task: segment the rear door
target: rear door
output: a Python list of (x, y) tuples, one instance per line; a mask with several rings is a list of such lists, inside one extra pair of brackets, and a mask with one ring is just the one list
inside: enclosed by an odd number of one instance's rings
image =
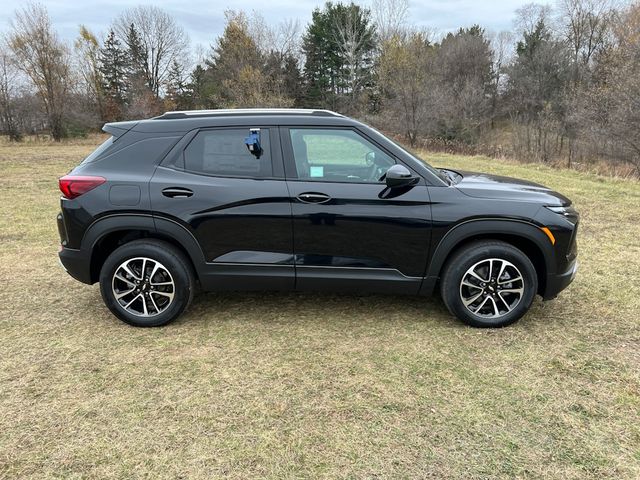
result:
[(293, 251), (291, 209), (287, 187), (284, 179), (282, 157), (277, 128), (251, 125), (259, 129), (263, 153), (258, 159), (248, 151), (244, 140), (249, 134), (249, 127), (211, 128), (191, 132), (182, 143), (157, 169), (151, 181), (151, 194), (154, 216), (163, 217), (180, 224), (191, 232), (201, 247), (206, 261), (205, 274), (202, 280), (206, 289), (292, 289), (295, 281)]
[(292, 205), (297, 289), (355, 290), (410, 293), (418, 293), (428, 257), (431, 231), (431, 213), (428, 190), (423, 179), (414, 186), (390, 190), (381, 179), (387, 168), (400, 161), (354, 127), (293, 127), (280, 129), (285, 155), (285, 166)]

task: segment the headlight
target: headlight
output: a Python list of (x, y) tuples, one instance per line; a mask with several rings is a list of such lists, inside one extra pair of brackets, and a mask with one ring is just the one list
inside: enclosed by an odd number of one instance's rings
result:
[(546, 208), (556, 213), (566, 216), (575, 216), (577, 215), (577, 211), (571, 206), (546, 206)]
[(578, 216), (578, 212), (571, 206), (546, 206), (547, 209), (553, 212), (563, 216), (574, 223), (577, 221)]

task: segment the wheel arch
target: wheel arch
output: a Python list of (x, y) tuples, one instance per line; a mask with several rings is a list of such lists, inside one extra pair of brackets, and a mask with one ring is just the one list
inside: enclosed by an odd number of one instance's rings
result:
[(517, 220), (486, 220), (482, 219), (464, 222), (449, 230), (434, 249), (427, 271), (423, 288), (424, 293), (430, 293), (441, 276), (448, 260), (459, 250), (476, 241), (483, 240), (501, 240), (521, 250), (532, 262), (535, 268), (538, 279), (538, 293), (545, 292), (547, 275), (555, 272), (554, 249), (545, 233), (537, 226), (528, 222)]
[(151, 238), (165, 241), (181, 251), (189, 260), (197, 281), (200, 277), (200, 270), (205, 261), (202, 251), (198, 243), (189, 230), (177, 222), (162, 218), (155, 218), (151, 215), (136, 214), (132, 215), (122, 215), (118, 214), (104, 217), (94, 222), (87, 230), (82, 241), (82, 249), (90, 253), (90, 274), (91, 284), (98, 281), (101, 268), (109, 254), (118, 247), (133, 240)]

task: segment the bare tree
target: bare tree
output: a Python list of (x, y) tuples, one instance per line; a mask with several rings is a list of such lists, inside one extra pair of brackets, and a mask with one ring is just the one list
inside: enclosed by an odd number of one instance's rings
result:
[(372, 11), (374, 22), (377, 28), (378, 34), (381, 40), (385, 41), (394, 36), (400, 36), (406, 32), (406, 26), (408, 18), (409, 6), (408, 0), (374, 0), (372, 4)]
[(534, 3), (528, 3), (516, 10), (516, 16), (514, 20), (514, 25), (517, 33), (521, 35), (527, 34), (534, 31), (539, 23), (542, 23), (548, 27), (551, 27), (552, 10), (550, 5), (545, 5)]
[(611, 0), (559, 0), (559, 19), (562, 33), (572, 49), (574, 63), (576, 70), (575, 82), (579, 81), (578, 74), (579, 66), (588, 68), (594, 54), (604, 45), (610, 26), (613, 8)]
[(16, 99), (17, 95), (18, 71), (12, 58), (6, 53), (2, 52), (0, 55), (0, 120), (3, 132), (8, 136), (11, 141), (19, 141), (22, 137), (18, 127), (18, 120), (16, 116)]
[(286, 19), (274, 25), (269, 23), (260, 12), (253, 11), (247, 21), (248, 32), (263, 55), (274, 54), (283, 59), (288, 56), (299, 57), (299, 53), (302, 29), (299, 19)]
[(474, 143), (482, 132), (490, 123), (492, 108), (490, 97), (493, 92), (492, 61), (492, 52), (489, 40), (486, 36), (483, 29), (476, 25), (466, 29), (461, 29), (454, 34), (449, 34), (442, 39), (437, 50), (436, 65), (438, 79), (439, 99), (439, 137), (461, 143)]
[(371, 24), (369, 11), (352, 4), (339, 10), (340, 13), (333, 17), (332, 39), (336, 54), (341, 61), (338, 71), (338, 83), (341, 93), (346, 94), (347, 103), (347, 111), (357, 111), (356, 104), (364, 87), (370, 82), (372, 77), (371, 73), (374, 63), (374, 54), (376, 43), (375, 25)]
[(100, 45), (95, 35), (87, 28), (82, 24), (79, 29), (79, 35), (74, 44), (77, 57), (78, 66), (78, 70), (84, 84), (86, 92), (89, 98), (90, 102), (96, 106), (97, 112), (101, 119), (105, 117), (104, 94), (104, 79), (100, 69)]
[(594, 141), (600, 155), (629, 163), (633, 165), (637, 174), (640, 174), (640, 54), (640, 38), (637, 34), (640, 30), (640, 4), (636, 3), (625, 9), (613, 25), (614, 45), (600, 57), (595, 73), (596, 83), (588, 92), (587, 122), (586, 135)]
[(430, 117), (435, 113), (432, 100), (434, 91), (433, 78), (433, 70), (434, 48), (430, 41), (428, 34), (423, 32), (413, 32), (402, 37), (393, 36), (383, 43), (379, 63), (379, 74), (381, 85), (387, 96), (387, 109), (398, 123), (402, 126), (403, 132), (411, 145), (415, 147), (418, 136), (426, 132)]
[(16, 64), (30, 79), (43, 103), (47, 116), (52, 137), (57, 141), (61, 140), (65, 133), (63, 122), (66, 105), (66, 97), (71, 84), (70, 56), (67, 47), (63, 44), (54, 30), (47, 12), (42, 5), (31, 3), (22, 9), (17, 11), (11, 25), (12, 29), (8, 36), (8, 43), (16, 58)]
[(153, 94), (158, 97), (167, 80), (172, 65), (174, 61), (182, 64), (185, 58), (187, 58), (188, 38), (183, 28), (177, 24), (173, 18), (166, 12), (157, 7), (148, 5), (141, 5), (127, 10), (116, 19), (113, 25), (114, 30), (122, 42), (126, 43), (132, 24), (140, 36), (140, 45), (143, 50), (141, 57), (145, 63), (142, 67), (146, 83)]
[(507, 68), (513, 55), (513, 34), (509, 31), (502, 31), (497, 34), (492, 36), (491, 41), (492, 58), (493, 62), (492, 69), (492, 82), (491, 101), (492, 99), (491, 128), (495, 127), (495, 119), (498, 113), (498, 109), (500, 97), (505, 88), (505, 81)]
[(503, 86), (502, 81), (505, 74), (506, 67), (510, 62), (513, 56), (513, 47), (514, 37), (512, 32), (508, 31), (501, 31), (491, 37), (491, 46), (493, 61), (494, 81), (497, 91)]

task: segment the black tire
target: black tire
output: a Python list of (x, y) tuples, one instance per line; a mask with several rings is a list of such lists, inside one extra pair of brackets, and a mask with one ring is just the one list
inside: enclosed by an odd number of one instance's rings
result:
[[(474, 242), (458, 250), (446, 264), (441, 280), (441, 295), (446, 306), (451, 313), (466, 324), (476, 327), (504, 327), (517, 321), (529, 310), (538, 289), (538, 284), (536, 270), (530, 259), (523, 252), (506, 242), (488, 240)], [(506, 274), (496, 281), (492, 280), (489, 272), (489, 264), (497, 270), (506, 264)], [(488, 284), (474, 277), (471, 281), (475, 286), (469, 287), (469, 279), (474, 275), (467, 272), (475, 266), (480, 269), (474, 273), (481, 272), (480, 277), (491, 280)], [(495, 301), (489, 302), (492, 298), (488, 298), (485, 306), (479, 309), (479, 315), (471, 311), (483, 302), (487, 296), (492, 297)], [(481, 296), (467, 308), (462, 297), (465, 293), (467, 301), (479, 294)], [(517, 278), (517, 272), (522, 276), (523, 284), (516, 280), (512, 283), (504, 283), (504, 279)], [(507, 293), (514, 290), (522, 290), (522, 292)], [(461, 284), (464, 278), (466, 284)], [(511, 302), (512, 309), (508, 310)], [(489, 262), (493, 258), (496, 262)], [(494, 316), (490, 317), (492, 310)]]
[[(183, 253), (167, 242), (154, 239), (144, 239), (129, 242), (113, 251), (103, 264), (100, 275), (100, 289), (105, 304), (116, 317), (129, 324), (138, 327), (155, 327), (165, 325), (179, 317), (189, 305), (193, 297), (195, 285), (194, 275), (189, 261)], [(116, 290), (120, 294), (119, 286), (126, 288), (138, 288), (122, 301), (127, 302), (134, 296), (147, 295), (147, 300), (143, 297), (136, 299), (128, 311), (116, 298)], [(144, 280), (145, 274), (142, 270), (143, 264), (148, 275), (156, 263), (161, 265), (151, 282), (155, 280), (158, 285), (165, 280), (172, 285), (156, 286)], [(134, 262), (126, 265), (141, 277), (142, 286), (133, 284), (139, 281), (134, 277), (126, 275), (125, 283), (121, 283), (122, 265), (129, 261)], [(144, 311), (137, 315), (131, 311), (135, 308)], [(164, 298), (173, 294), (169, 301)], [(113, 278), (118, 271), (118, 280)], [(145, 263), (137, 259), (148, 259)], [(149, 316), (141, 316), (147, 311)], [(140, 266), (139, 270), (135, 270), (136, 265)], [(156, 300), (150, 301), (149, 296)]]

